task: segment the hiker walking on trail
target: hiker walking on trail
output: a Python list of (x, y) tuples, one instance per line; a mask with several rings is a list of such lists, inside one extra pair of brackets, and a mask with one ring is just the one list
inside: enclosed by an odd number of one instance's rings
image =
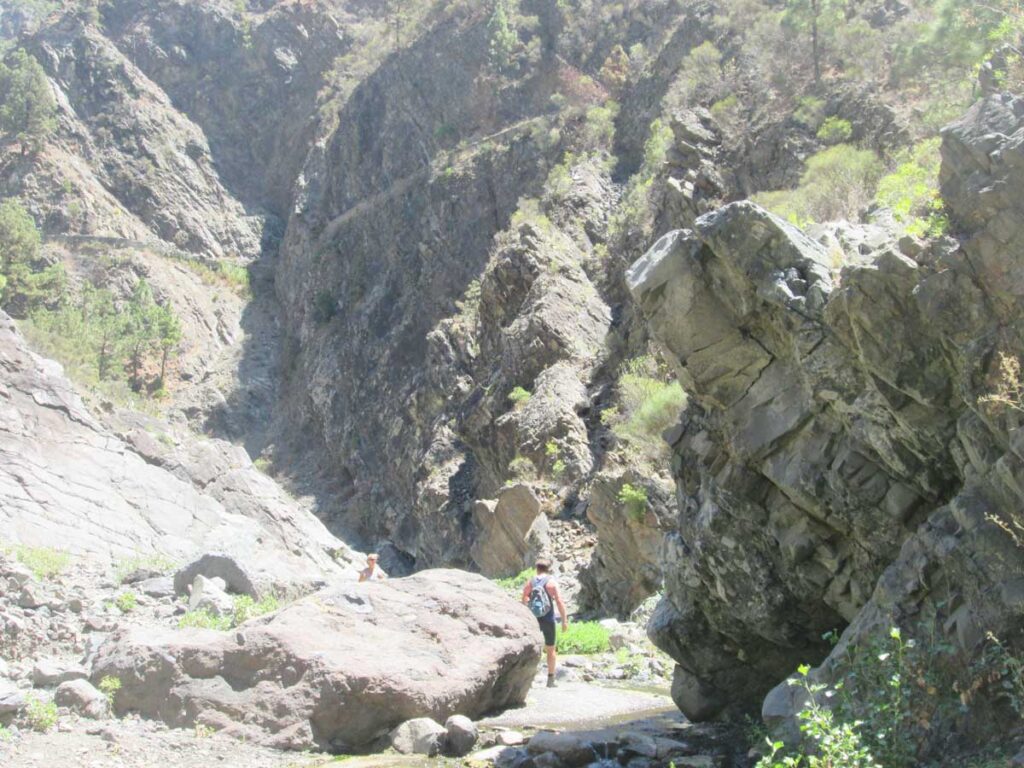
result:
[(378, 558), (378, 554), (369, 554), (367, 557), (367, 567), (360, 572), (359, 577), (359, 582), (370, 581), (381, 581), (388, 578), (386, 572), (377, 564)]
[[(556, 655), (556, 618), (560, 618), (563, 632), (568, 629), (567, 612), (556, 582), (550, 572), (551, 564), (549, 560), (541, 558), (535, 564), (536, 575), (527, 581), (522, 590), (522, 601), (537, 618), (539, 626), (543, 634), (548, 670), (547, 687), (555, 687)], [(557, 605), (557, 617), (554, 609)]]

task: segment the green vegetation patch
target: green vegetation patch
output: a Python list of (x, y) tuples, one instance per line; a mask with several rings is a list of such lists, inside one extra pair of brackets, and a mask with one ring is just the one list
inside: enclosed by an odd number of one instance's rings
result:
[(199, 610), (189, 611), (180, 618), (178, 625), (179, 629), (192, 628), (211, 629), (221, 631), (227, 631), (251, 619), (280, 609), (280, 603), (277, 597), (270, 595), (258, 601), (246, 595), (234, 596), (234, 609), (232, 614), (227, 616), (217, 616), (206, 610)]
[(533, 577), (535, 572), (533, 568), (527, 568), (515, 576), (496, 579), (494, 579), (495, 585), (517, 598), (520, 596), (523, 587), (527, 580)]
[(5, 551), (12, 552), (18, 561), (30, 570), (37, 579), (44, 580), (52, 579), (65, 571), (71, 560), (70, 554), (60, 550), (44, 547), (31, 547), (18, 545), (10, 548), (5, 548)]
[(557, 652), (563, 654), (583, 654), (587, 655), (604, 653), (610, 650), (609, 640), (611, 631), (597, 622), (577, 622), (569, 625), (568, 630), (559, 633), (557, 637)]

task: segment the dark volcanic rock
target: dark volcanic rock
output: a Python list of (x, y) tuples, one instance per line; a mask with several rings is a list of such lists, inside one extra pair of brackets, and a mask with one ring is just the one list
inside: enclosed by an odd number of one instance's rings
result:
[[(801, 662), (820, 662), (828, 653), (821, 634), (850, 624), (827, 669), (841, 665), (847, 647), (911, 616), (927, 615), (967, 652), (975, 651), (986, 630), (1001, 631), (1022, 615), (1013, 582), (1023, 554), (992, 519), (1012, 517), (1020, 505), (1017, 413), (978, 401), (1000, 386), (999, 354), (1020, 357), (1019, 298), (1024, 287), (1018, 190), (1024, 187), (1024, 163), (1020, 162), (1024, 112), (1014, 98), (993, 96), (945, 132), (943, 180), (952, 219), (964, 237), (964, 251), (940, 241), (912, 261), (883, 240), (835, 273), (827, 249), (750, 203), (733, 204), (698, 220), (693, 230), (669, 233), (629, 271), (629, 283), (656, 336), (672, 356), (691, 403), (674, 462), (681, 507), (678, 529), (668, 540), (666, 599), (649, 626), (652, 637), (678, 661), (673, 693), (686, 714), (703, 719), (730, 708), (750, 707)], [(782, 690), (769, 702), (775, 715), (793, 711)]]

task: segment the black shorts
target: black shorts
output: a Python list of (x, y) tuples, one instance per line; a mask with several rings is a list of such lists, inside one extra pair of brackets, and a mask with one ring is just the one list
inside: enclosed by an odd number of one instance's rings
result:
[(556, 646), (556, 624), (553, 618), (552, 619), (538, 618), (537, 620), (540, 628), (543, 634), (545, 646)]

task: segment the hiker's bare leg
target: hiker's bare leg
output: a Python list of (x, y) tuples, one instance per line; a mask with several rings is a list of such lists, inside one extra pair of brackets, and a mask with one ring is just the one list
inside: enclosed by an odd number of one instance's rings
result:
[(545, 649), (547, 657), (547, 667), (549, 676), (554, 676), (556, 667), (556, 646), (546, 646)]

